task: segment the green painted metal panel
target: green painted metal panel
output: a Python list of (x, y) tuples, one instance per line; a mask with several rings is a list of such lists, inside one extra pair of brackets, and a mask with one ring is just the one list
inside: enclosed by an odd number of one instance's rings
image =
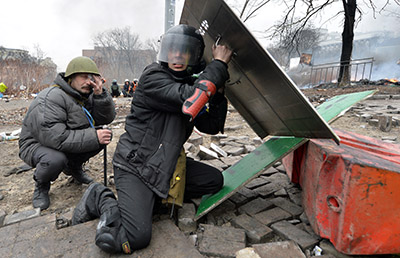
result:
[(304, 138), (288, 137), (273, 137), (260, 146), (255, 150), (244, 157), (234, 165), (222, 172), (224, 177), (224, 186), (219, 192), (213, 195), (204, 196), (198, 208), (195, 220), (196, 220), (217, 206), (236, 192), (240, 187), (259, 175), (259, 172), (265, 168), (271, 166), (293, 150), (300, 146), (308, 140)]
[(346, 94), (336, 96), (331, 98), (320, 105), (316, 108), (318, 112), (325, 121), (330, 122), (334, 120), (340, 115), (344, 113), (353, 105), (363, 99), (367, 98), (372, 95), (377, 91), (375, 90), (368, 91), (358, 92)]
[[(233, 166), (222, 172), (224, 177), (224, 186), (218, 193), (211, 195), (203, 196), (202, 200), (198, 208), (195, 218), (196, 221), (231, 196), (247, 183), (258, 176), (264, 168), (268, 168), (274, 164), (292, 151), (296, 149), (309, 139), (304, 138), (288, 137), (273, 137), (260, 146), (255, 150), (247, 155)], [(370, 96), (377, 91), (367, 91), (340, 95), (332, 98), (317, 107), (318, 113), (327, 121), (332, 121), (342, 113), (356, 103)]]

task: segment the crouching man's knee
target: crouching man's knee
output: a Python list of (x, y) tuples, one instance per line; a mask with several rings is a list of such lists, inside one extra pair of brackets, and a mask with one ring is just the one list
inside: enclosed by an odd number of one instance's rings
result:
[(133, 251), (138, 250), (145, 248), (150, 244), (151, 238), (151, 232), (143, 232), (139, 235), (135, 236), (135, 239), (128, 239), (125, 229), (123, 227), (119, 227), (119, 229), (107, 227), (100, 225), (101, 220), (97, 229), (96, 238), (96, 245), (101, 249), (106, 252), (111, 253), (120, 253), (131, 254)]
[(146, 247), (150, 244), (151, 239), (152, 229), (151, 225), (139, 229), (134, 232), (127, 232), (125, 228), (122, 226), (121, 221), (119, 209), (115, 206), (107, 210), (101, 214), (99, 222), (96, 229), (96, 237), (95, 242), (98, 247), (104, 251), (110, 253), (124, 253), (129, 254), (136, 250), (142, 249)]
[(125, 233), (125, 229), (123, 228), (121, 223), (120, 212), (117, 206), (113, 206), (106, 210), (101, 214), (99, 222), (96, 229), (96, 235), (95, 242), (98, 247), (104, 251), (108, 253), (119, 253), (123, 252), (128, 254), (131, 253), (131, 249)]

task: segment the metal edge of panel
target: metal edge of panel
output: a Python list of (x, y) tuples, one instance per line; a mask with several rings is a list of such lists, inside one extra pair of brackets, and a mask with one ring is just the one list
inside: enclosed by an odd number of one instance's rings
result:
[[(352, 105), (347, 108), (343, 110), (336, 116), (329, 120), (328, 123), (332, 123), (338, 119), (338, 118), (342, 116), (350, 109), (351, 109)], [(374, 95), (378, 90), (374, 90), (372, 91), (371, 92), (371, 93), (364, 97), (363, 100), (366, 99), (367, 99)]]

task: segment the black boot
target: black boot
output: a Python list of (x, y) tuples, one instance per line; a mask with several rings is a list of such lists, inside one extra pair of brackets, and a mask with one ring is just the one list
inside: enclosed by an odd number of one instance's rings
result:
[(100, 208), (108, 203), (113, 203), (117, 204), (115, 195), (110, 189), (99, 183), (95, 182), (95, 183), (90, 184), (88, 188), (83, 195), (81, 199), (78, 203), (74, 210), (72, 218), (72, 225), (83, 223), (100, 217), (101, 212)]
[(119, 208), (116, 206), (112, 206), (103, 212), (101, 216), (98, 224), (96, 229), (96, 233), (95, 242), (98, 247), (104, 251), (110, 253), (120, 253), (122, 252), (128, 254), (132, 253), (128, 240), (126, 236), (124, 228), (121, 225), (121, 221)]
[(64, 169), (64, 173), (67, 175), (71, 175), (77, 183), (82, 184), (90, 184), (94, 180), (83, 171), (82, 166), (80, 166), (76, 168), (70, 168), (68, 167)]
[(81, 170), (75, 172), (77, 173), (72, 173), (72, 177), (79, 183), (84, 184), (91, 184), (89, 183), (93, 182), (93, 178), (92, 178), (89, 176), (81, 169)]
[(47, 209), (49, 207), (50, 203), (49, 195), (48, 195), (50, 188), (50, 182), (42, 183), (35, 181), (35, 189), (33, 195), (33, 199), (32, 203), (34, 208), (41, 208), (39, 209), (44, 210)]

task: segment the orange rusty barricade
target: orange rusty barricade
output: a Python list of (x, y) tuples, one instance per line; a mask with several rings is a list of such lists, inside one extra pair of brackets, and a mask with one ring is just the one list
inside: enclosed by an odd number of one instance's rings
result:
[(367, 255), (400, 253), (400, 149), (399, 145), (387, 143), (365, 136), (340, 130), (334, 130), (341, 140), (340, 146), (331, 140), (311, 140), (299, 150), (284, 159), (283, 162), (292, 180), (299, 182), (303, 190), (303, 207), (314, 231), (323, 238), (329, 239), (338, 251), (348, 254), (362, 254)]

